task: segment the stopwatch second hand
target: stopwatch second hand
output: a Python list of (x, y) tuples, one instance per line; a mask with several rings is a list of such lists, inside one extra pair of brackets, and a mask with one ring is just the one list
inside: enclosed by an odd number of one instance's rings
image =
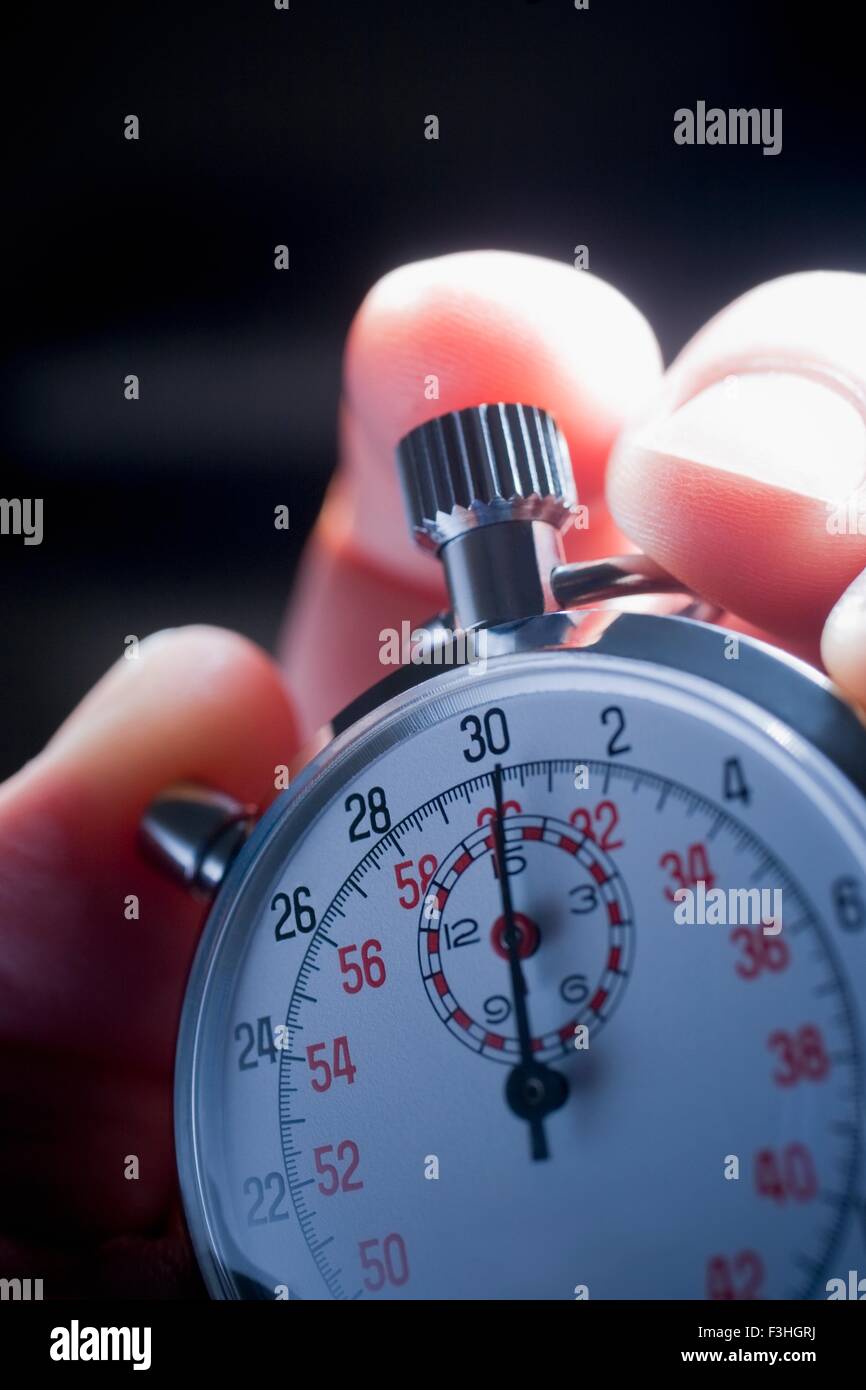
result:
[(544, 1117), (561, 1106), (567, 1097), (569, 1085), (561, 1074), (534, 1059), (526, 996), (528, 992), (519, 955), (520, 936), (516, 926), (505, 847), (501, 763), (494, 766), (493, 781), (496, 814), (495, 823), (496, 856), (505, 928), (504, 937), (508, 953), (512, 995), (522, 1062), (511, 1070), (506, 1085), (506, 1098), (511, 1109), (530, 1124), (532, 1160), (544, 1160), (550, 1157), (544, 1125)]

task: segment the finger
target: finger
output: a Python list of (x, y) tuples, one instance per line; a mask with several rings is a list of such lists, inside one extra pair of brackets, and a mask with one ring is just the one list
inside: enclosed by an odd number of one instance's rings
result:
[[(71, 716), (42, 754), (0, 789), (0, 997), (0, 1113), (10, 1118), (0, 1148), (0, 1230), (14, 1238), (18, 1224), (52, 1237), (75, 1226), (87, 1232), (148, 1227), (160, 1213), (174, 1185), (169, 1087), (181, 1000), (203, 909), (141, 858), (136, 838), (141, 814), (154, 795), (172, 781), (190, 780), (222, 788), (243, 801), (266, 802), (274, 793), (274, 767), (290, 762), (295, 744), (295, 721), (278, 670), (262, 652), (239, 636), (205, 627), (159, 634), (141, 644), (138, 660), (121, 660)], [(138, 1158), (141, 1178), (127, 1182), (124, 1171), (127, 1155)]]
[[(823, 622), (839, 595), (866, 564), (866, 512), (855, 496), (866, 480), (866, 341), (861, 326), (866, 307), (866, 276), (818, 273), (793, 276), (763, 285), (724, 310), (686, 348), (667, 377), (659, 400), (639, 425), (627, 430), (613, 453), (607, 495), (617, 522), (643, 549), (708, 598), (790, 643), (816, 646)], [(849, 519), (863, 517), (862, 533)]]
[(281, 650), (308, 725), (317, 724), (386, 672), (378, 660), (381, 626), (424, 621), (445, 599), (436, 562), (415, 549), (407, 535), (393, 458), (395, 444), (409, 429), (438, 414), (487, 401), (519, 401), (548, 409), (556, 418), (569, 444), (581, 501), (589, 507), (589, 529), (574, 535), (584, 557), (604, 553), (618, 544), (603, 502), (603, 472), (609, 449), (629, 410), (651, 392), (661, 371), (658, 347), (644, 318), (620, 293), (586, 272), (534, 257), (491, 251), (458, 254), (403, 267), (382, 279), (365, 299), (352, 326), (346, 347), (344, 401), (341, 417), (341, 461), (306, 557)]
[(35, 1298), (58, 1299), (81, 1298), (201, 1300), (208, 1297), (177, 1202), (173, 1202), (166, 1218), (157, 1233), (114, 1235), (104, 1240), (90, 1232), (91, 1239), (70, 1244), (67, 1233), (54, 1227), (43, 1239), (0, 1237), (0, 1263), (5, 1277), (32, 1280)]

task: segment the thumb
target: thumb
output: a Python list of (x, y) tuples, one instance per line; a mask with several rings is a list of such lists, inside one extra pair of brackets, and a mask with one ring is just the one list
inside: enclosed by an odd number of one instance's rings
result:
[[(273, 797), (275, 765), (290, 762), (295, 745), (295, 721), (279, 672), (267, 656), (247, 640), (216, 628), (193, 627), (160, 633), (142, 642), (137, 659), (121, 659), (76, 709), (42, 753), (0, 789), (0, 990), (4, 999), (2, 1037), (20, 1046), (44, 1047), (46, 1018), (67, 1051), (104, 1060), (109, 1043), (113, 1064), (134, 1063), (156, 1073), (170, 1069), (176, 1018), (201, 908), (142, 859), (137, 842), (139, 821), (148, 803), (165, 785), (185, 779), (222, 788), (242, 800), (262, 804)], [(125, 907), (133, 895), (139, 916), (131, 921)]]
[[(17, 1248), (16, 1264), (24, 1269), (29, 1248), (152, 1231), (165, 1217), (175, 1185), (170, 1112), (171, 1069), (184, 984), (196, 941), (202, 907), (145, 861), (138, 850), (138, 825), (146, 805), (166, 784), (183, 779), (221, 787), (241, 800), (263, 803), (273, 795), (275, 764), (290, 762), (294, 743), (294, 718), (275, 665), (247, 640), (220, 630), (196, 627), (157, 634), (141, 644), (137, 659), (121, 659), (81, 704), (44, 751), (0, 790), (0, 1111), (9, 1118), (0, 1155), (0, 1230)], [(132, 1153), (140, 1159), (140, 1181), (125, 1181), (123, 1156)]]

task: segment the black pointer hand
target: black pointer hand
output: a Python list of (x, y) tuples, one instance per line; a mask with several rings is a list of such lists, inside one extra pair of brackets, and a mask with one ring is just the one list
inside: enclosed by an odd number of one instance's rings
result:
[(513, 1112), (530, 1124), (532, 1160), (543, 1160), (549, 1157), (543, 1118), (562, 1106), (567, 1098), (568, 1088), (565, 1078), (558, 1072), (534, 1059), (526, 996), (527, 992), (519, 951), (521, 937), (515, 921), (506, 853), (503, 818), (502, 767), (496, 763), (493, 775), (496, 817), (494, 823), (497, 864), (505, 926), (504, 939), (508, 953), (512, 997), (522, 1061), (510, 1072), (506, 1085), (506, 1099)]

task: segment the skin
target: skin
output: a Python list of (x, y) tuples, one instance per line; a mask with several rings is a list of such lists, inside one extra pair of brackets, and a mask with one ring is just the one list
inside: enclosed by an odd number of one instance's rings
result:
[[(866, 276), (831, 273), (794, 275), (759, 287), (725, 309), (698, 333), (665, 375), (651, 327), (620, 293), (585, 272), (518, 254), (479, 252), (445, 257), (392, 271), (368, 293), (351, 327), (346, 348), (340, 462), (291, 599), (277, 663), (240, 636), (204, 626), (163, 632), (142, 643), (139, 661), (120, 660), (70, 716), (43, 752), (0, 788), (0, 1275), (44, 1278), (46, 1293), (177, 1297), (202, 1294), (179, 1214), (170, 1120), (172, 1060), (182, 993), (204, 910), (142, 860), (136, 848), (136, 828), (148, 800), (172, 781), (195, 780), (264, 806), (273, 797), (274, 766), (289, 762), (303, 736), (381, 676), (378, 630), (426, 617), (444, 601), (436, 565), (406, 540), (391, 454), (399, 436), (430, 416), (485, 400), (520, 400), (548, 408), (566, 433), (590, 527), (569, 537), (570, 558), (587, 558), (637, 545), (736, 616), (735, 623), (822, 663), (851, 699), (866, 707), (866, 536), (830, 534), (826, 503), (845, 498), (866, 479)], [(125, 1158), (139, 1156), (140, 1180), (124, 1180)], [(123, 915), (130, 893), (141, 901), (138, 921)], [(424, 396), (431, 374), (438, 378), (438, 400)]]

